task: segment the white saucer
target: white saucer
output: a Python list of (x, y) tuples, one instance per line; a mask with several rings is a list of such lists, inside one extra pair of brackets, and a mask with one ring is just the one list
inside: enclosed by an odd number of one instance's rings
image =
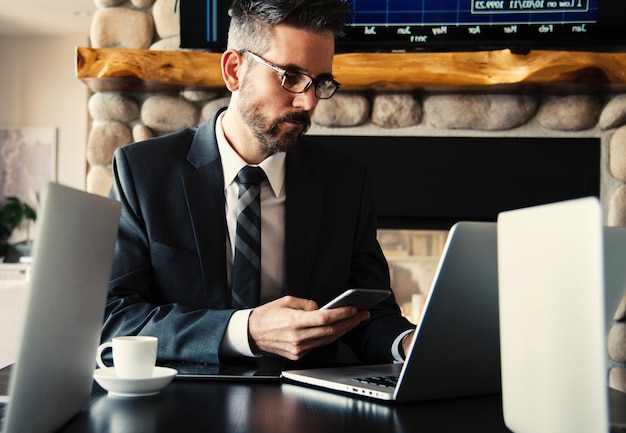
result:
[(93, 376), (96, 382), (112, 396), (123, 397), (141, 397), (154, 395), (158, 394), (160, 390), (170, 383), (173, 378), (177, 375), (178, 371), (175, 369), (163, 367), (155, 367), (152, 377), (143, 379), (125, 379), (117, 377), (114, 366), (109, 368), (99, 368), (95, 370)]

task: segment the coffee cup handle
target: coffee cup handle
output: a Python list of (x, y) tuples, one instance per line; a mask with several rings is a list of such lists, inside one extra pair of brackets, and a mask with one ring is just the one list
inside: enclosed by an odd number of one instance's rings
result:
[(100, 345), (97, 350), (96, 360), (97, 364), (100, 368), (109, 368), (102, 360), (102, 353), (105, 349), (110, 348), (112, 348), (112, 342), (107, 342)]

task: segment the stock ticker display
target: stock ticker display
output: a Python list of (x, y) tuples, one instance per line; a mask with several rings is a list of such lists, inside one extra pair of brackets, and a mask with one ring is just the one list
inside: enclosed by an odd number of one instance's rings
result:
[(453, 40), (468, 43), (475, 41), (504, 41), (539, 40), (554, 41), (565, 38), (575, 39), (597, 31), (598, 0), (351, 0), (354, 11), (349, 38), (361, 42), (382, 40), (400, 42), (406, 44), (425, 45)]

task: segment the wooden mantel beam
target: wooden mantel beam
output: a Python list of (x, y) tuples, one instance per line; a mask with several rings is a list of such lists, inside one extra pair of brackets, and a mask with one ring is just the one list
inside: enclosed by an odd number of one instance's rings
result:
[[(622, 87), (626, 85), (626, 53), (551, 51), (531, 51), (526, 54), (515, 54), (508, 50), (493, 51), (432, 53), (428, 52), (412, 53), (359, 53), (337, 54), (332, 71), (345, 90), (375, 89), (380, 90), (398, 90), (426, 88), (468, 88), (522, 84), (533, 85), (601, 85)], [(224, 90), (220, 67), (220, 54), (190, 51), (162, 51), (131, 49), (76, 47), (76, 75), (93, 91), (119, 90), (132, 91), (173, 91), (185, 89)]]

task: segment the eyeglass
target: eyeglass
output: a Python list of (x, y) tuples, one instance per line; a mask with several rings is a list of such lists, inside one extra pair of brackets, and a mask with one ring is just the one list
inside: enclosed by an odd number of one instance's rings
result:
[(290, 72), (266, 60), (262, 57), (245, 49), (242, 53), (247, 53), (257, 62), (265, 65), (282, 75), (281, 84), (282, 88), (292, 93), (305, 93), (314, 83), (315, 96), (320, 99), (330, 99), (340, 87), (340, 83), (327, 76), (323, 76), (315, 78), (300, 72)]

